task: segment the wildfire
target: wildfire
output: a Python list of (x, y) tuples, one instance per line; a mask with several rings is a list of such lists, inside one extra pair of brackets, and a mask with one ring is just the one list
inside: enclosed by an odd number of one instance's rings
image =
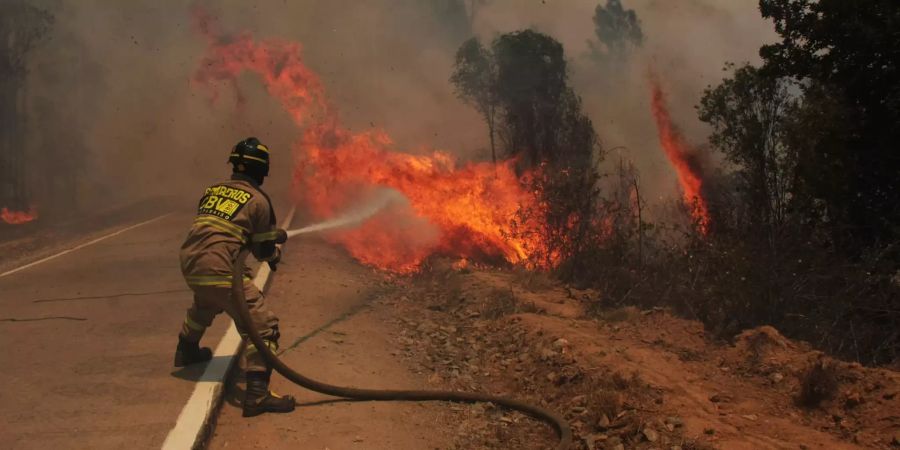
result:
[[(436, 151), (428, 155), (414, 155), (393, 150), (391, 138), (382, 129), (353, 133), (341, 125), (334, 109), (328, 102), (321, 80), (303, 62), (300, 44), (276, 40), (257, 41), (247, 32), (224, 40), (216, 30), (215, 22), (202, 11), (194, 11), (195, 23), (211, 45), (194, 78), (198, 84), (213, 88), (214, 99), (216, 82), (233, 83), (244, 70), (257, 74), (270, 95), (277, 99), (304, 132), (295, 149), (294, 191), (295, 199), (319, 219), (332, 217), (368, 190), (385, 186), (398, 190), (410, 200), (407, 208), (398, 207), (377, 215), (354, 230), (333, 233), (329, 238), (342, 245), (358, 260), (381, 269), (402, 273), (415, 272), (425, 258), (433, 254), (478, 260), (497, 259), (516, 264), (527, 262), (530, 254), (542, 246), (539, 240), (536, 233), (513, 233), (512, 223), (520, 207), (541, 211), (537, 197), (526, 189), (514, 170), (512, 161), (498, 163), (460, 163), (448, 153)], [(528, 223), (519, 223), (516, 230), (536, 226), (541, 218), (532, 214)]]
[(15, 225), (21, 225), (32, 221), (38, 218), (38, 214), (36, 208), (32, 207), (27, 212), (21, 211), (10, 210), (4, 207), (5, 208), (0, 209), (0, 220), (8, 224)]
[(460, 271), (466, 270), (469, 266), (469, 262), (467, 259), (463, 258), (454, 262), (451, 266), (453, 270)]
[(702, 192), (703, 182), (701, 169), (696, 159), (696, 155), (690, 148), (682, 134), (673, 123), (666, 102), (666, 96), (656, 78), (651, 75), (650, 80), (652, 92), (652, 112), (657, 125), (660, 142), (666, 154), (676, 171), (679, 183), (682, 189), (684, 202), (689, 207), (694, 221), (702, 234), (707, 234), (709, 227), (710, 219), (707, 203)]

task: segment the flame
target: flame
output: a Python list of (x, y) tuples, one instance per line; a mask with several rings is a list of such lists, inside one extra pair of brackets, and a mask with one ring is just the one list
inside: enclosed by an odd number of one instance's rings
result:
[(331, 233), (329, 239), (342, 245), (359, 261), (381, 269), (399, 273), (413, 273), (427, 257), (435, 254), (478, 260), (502, 260), (515, 264), (525, 264), (532, 253), (543, 247), (538, 232), (520, 232), (539, 229), (540, 214), (532, 215), (523, 223), (513, 224), (521, 207), (541, 211), (537, 195), (524, 187), (531, 174), (517, 177), (512, 160), (499, 163), (461, 163), (448, 153), (439, 151), (418, 155), (395, 151), (390, 136), (377, 128), (355, 134), (341, 125), (335, 109), (328, 101), (321, 80), (303, 63), (301, 44), (277, 40), (256, 40), (247, 32), (226, 39), (219, 37), (214, 20), (202, 11), (194, 10), (195, 25), (209, 42), (209, 50), (193, 79), (196, 84), (210, 88), (215, 100), (217, 82), (233, 83), (243, 71), (257, 74), (269, 94), (279, 101), (304, 133), (295, 146), (294, 196), (317, 220), (333, 217), (368, 190), (386, 186), (398, 190), (408, 198), (409, 206), (393, 208), (368, 220), (356, 229)]
[(451, 268), (456, 271), (462, 271), (468, 268), (469, 267), (469, 263), (468, 259), (464, 258), (462, 258), (452, 263)]
[(708, 234), (710, 219), (707, 203), (702, 191), (703, 185), (702, 173), (695, 154), (690, 148), (680, 131), (673, 123), (666, 102), (666, 95), (655, 77), (651, 76), (650, 80), (652, 92), (652, 112), (657, 125), (660, 142), (666, 155), (676, 171), (679, 183), (682, 189), (684, 202), (690, 209), (692, 217), (702, 234)]
[(5, 208), (0, 209), (0, 220), (8, 224), (15, 225), (21, 225), (32, 221), (38, 218), (38, 214), (35, 207), (31, 207), (28, 212), (22, 211), (8, 210), (10, 209), (3, 207)]

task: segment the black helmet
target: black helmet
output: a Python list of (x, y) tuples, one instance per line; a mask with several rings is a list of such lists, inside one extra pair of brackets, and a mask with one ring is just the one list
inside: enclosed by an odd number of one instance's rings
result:
[(269, 171), (269, 149), (264, 145), (255, 137), (250, 137), (238, 143), (237, 143), (230, 154), (228, 162), (232, 164), (234, 172), (246, 174), (259, 179), (268, 175)]

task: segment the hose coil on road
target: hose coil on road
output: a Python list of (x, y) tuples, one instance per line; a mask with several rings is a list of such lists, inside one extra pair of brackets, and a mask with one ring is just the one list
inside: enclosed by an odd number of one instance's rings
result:
[[(572, 442), (572, 435), (570, 427), (563, 417), (550, 410), (515, 399), (478, 393), (425, 390), (387, 390), (354, 388), (331, 385), (307, 377), (294, 370), (281, 361), (268, 347), (253, 326), (244, 327), (251, 341), (269, 365), (273, 369), (292, 382), (304, 388), (331, 396), (364, 401), (445, 401), (459, 403), (492, 403), (527, 414), (552, 426), (559, 440), (555, 450), (568, 450)], [(243, 288), (243, 274), (245, 263), (249, 251), (245, 246), (238, 255), (232, 269), (232, 297), (241, 322), (245, 324), (252, 323)]]

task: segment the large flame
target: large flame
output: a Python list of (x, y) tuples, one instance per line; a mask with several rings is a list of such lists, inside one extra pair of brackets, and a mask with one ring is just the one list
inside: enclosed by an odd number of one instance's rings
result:
[(652, 92), (652, 112), (657, 125), (660, 142), (666, 155), (676, 171), (678, 180), (682, 189), (684, 202), (690, 210), (691, 214), (701, 233), (706, 234), (709, 228), (710, 218), (707, 204), (702, 191), (703, 186), (702, 171), (696, 159), (696, 155), (690, 148), (682, 134), (673, 123), (667, 106), (665, 94), (656, 78), (651, 75), (650, 80)]
[(15, 225), (21, 225), (32, 221), (38, 218), (38, 214), (36, 208), (32, 207), (27, 211), (19, 211), (11, 210), (5, 207), (0, 210), (0, 220), (8, 224)]
[(424, 259), (433, 254), (480, 260), (497, 259), (516, 264), (527, 262), (532, 252), (541, 247), (539, 233), (521, 231), (536, 228), (542, 217), (532, 214), (526, 223), (518, 223), (514, 232), (512, 224), (519, 209), (542, 210), (535, 194), (527, 190), (514, 171), (512, 160), (500, 163), (460, 163), (448, 153), (435, 151), (427, 155), (414, 155), (393, 150), (391, 140), (385, 132), (375, 129), (356, 134), (342, 127), (317, 75), (304, 64), (299, 43), (274, 40), (257, 41), (248, 32), (223, 39), (210, 16), (195, 10), (195, 21), (210, 43), (209, 50), (194, 78), (199, 84), (215, 88), (217, 82), (234, 82), (240, 73), (247, 71), (257, 74), (271, 96), (277, 99), (304, 132), (295, 149), (294, 192), (297, 201), (319, 219), (331, 218), (370, 190), (385, 186), (398, 190), (409, 199), (409, 207), (398, 207), (373, 217), (354, 230), (335, 233), (329, 237), (344, 246), (357, 260), (381, 269), (402, 273), (415, 272)]

